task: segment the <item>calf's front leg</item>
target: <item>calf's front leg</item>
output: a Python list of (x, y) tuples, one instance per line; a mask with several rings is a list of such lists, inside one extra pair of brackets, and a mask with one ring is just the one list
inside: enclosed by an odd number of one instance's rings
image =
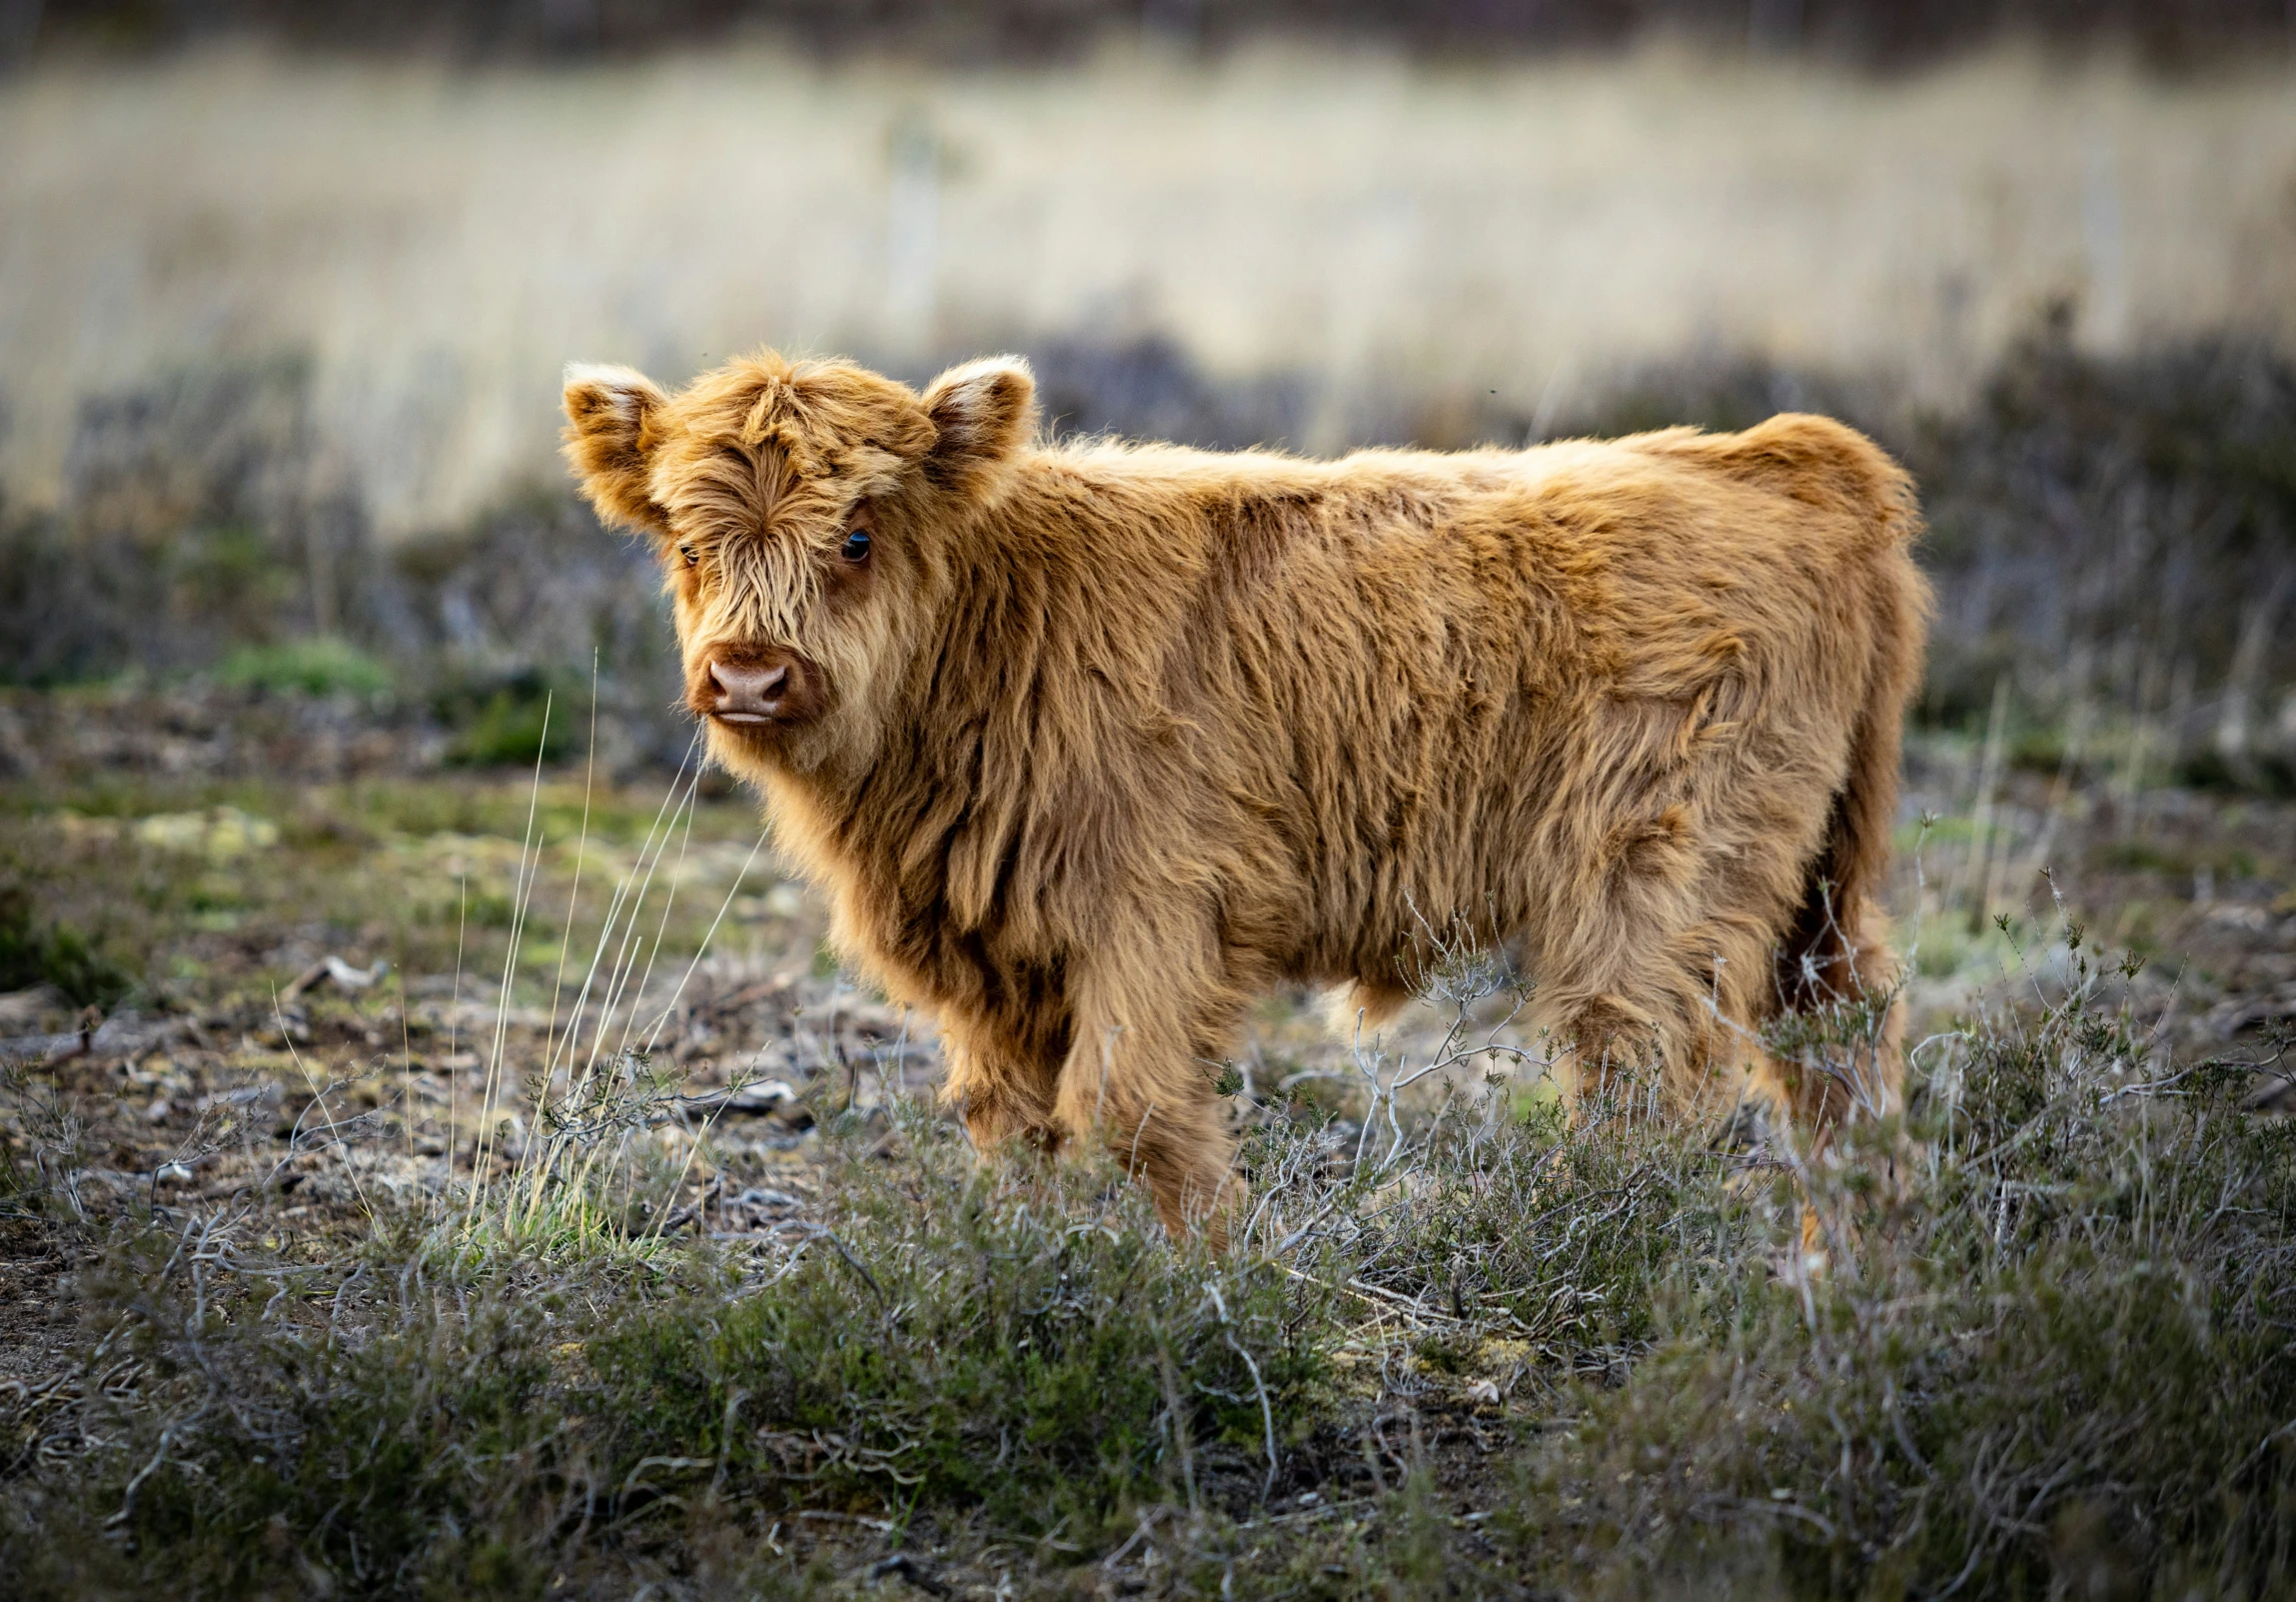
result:
[(987, 1020), (945, 1016), (940, 1020), (945, 1072), (942, 1094), (946, 1101), (960, 1106), (973, 1147), (984, 1157), (993, 1157), (1015, 1142), (1048, 1154), (1058, 1149), (1063, 1136), (1056, 1105), (1061, 1056), (1019, 1030)]
[(1245, 1185), (1233, 1168), (1234, 1146), (1215, 1085), (1217, 1067), (1241, 1012), (1241, 999), (1220, 970), (1208, 942), (1184, 937), (1136, 940), (1103, 954), (1075, 977), (1072, 1042), (1058, 1082), (1057, 1120), (1067, 1135), (1080, 1141), (1099, 1139), (1132, 1176), (1146, 1181), (1165, 1226), (1176, 1238), (1200, 1231), (1216, 1248), (1223, 1247)]

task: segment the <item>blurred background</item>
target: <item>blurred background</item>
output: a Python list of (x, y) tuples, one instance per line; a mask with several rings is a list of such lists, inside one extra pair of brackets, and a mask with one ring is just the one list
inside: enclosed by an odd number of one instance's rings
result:
[[(574, 503), (554, 454), (560, 367), (570, 359), (630, 362), (669, 382), (753, 346), (852, 355), (913, 380), (970, 353), (1018, 349), (1037, 362), (1053, 427), (1329, 453), (1367, 442), (1459, 446), (1827, 408), (1872, 430), (1922, 477), (1945, 608), (1925, 719), (2068, 728), (2122, 760), (2270, 790), (2296, 779), (2296, 5), (2282, 0), (451, 0), (376, 8), (257, 0), (0, 1), (0, 676), (27, 685), (86, 682), (304, 692), (358, 697), (361, 725), (427, 729), (433, 755), (531, 753), (542, 698), (598, 666), (617, 761), (676, 751), (666, 635), (642, 564)], [(357, 763), (349, 737), (299, 744), (298, 762)], [(0, 763), (43, 762), (19, 715)]]

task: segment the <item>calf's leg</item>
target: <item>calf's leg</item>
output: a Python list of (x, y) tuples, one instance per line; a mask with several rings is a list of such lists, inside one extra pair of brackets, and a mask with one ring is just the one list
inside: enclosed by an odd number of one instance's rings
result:
[(1058, 1087), (1057, 1114), (1061, 1128), (1074, 1139), (1099, 1139), (1132, 1175), (1146, 1181), (1165, 1226), (1177, 1237), (1200, 1230), (1216, 1247), (1223, 1246), (1244, 1185), (1232, 1169), (1234, 1148), (1214, 1084), (1215, 1064), (1226, 1048), (1240, 1015), (1241, 999), (1221, 971), (1208, 942), (1182, 935), (1160, 940), (1149, 935), (1109, 950), (1075, 975), (1075, 1031)]
[(1056, 1108), (1059, 1060), (1010, 1031), (981, 1020), (943, 1019), (941, 1029), (946, 1072), (942, 1093), (946, 1100), (960, 1104), (974, 1148), (986, 1157), (1017, 1141), (1048, 1153), (1057, 1149), (1063, 1133)]
[(1634, 1109), (1663, 1114), (1715, 1115), (1727, 1109), (1746, 1082), (1748, 1068), (1764, 1057), (1755, 1030), (1757, 998), (1768, 975), (1759, 965), (1767, 932), (1752, 920), (1723, 916), (1635, 918), (1630, 900), (1598, 947), (1549, 954), (1545, 1005), (1566, 1045), (1565, 1088), (1575, 1107), (1600, 1094), (1626, 1095)]

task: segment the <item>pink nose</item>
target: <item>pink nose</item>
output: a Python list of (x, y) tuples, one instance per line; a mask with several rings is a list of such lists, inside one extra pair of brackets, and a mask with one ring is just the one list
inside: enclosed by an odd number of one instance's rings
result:
[(734, 723), (770, 721), (779, 712), (790, 687), (790, 667), (785, 662), (764, 666), (727, 664), (713, 661), (708, 670), (713, 691), (712, 712), (717, 718)]

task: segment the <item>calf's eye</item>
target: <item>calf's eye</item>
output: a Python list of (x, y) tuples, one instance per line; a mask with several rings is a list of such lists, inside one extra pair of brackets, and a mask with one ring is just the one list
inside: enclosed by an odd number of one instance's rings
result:
[(680, 545), (677, 550), (688, 568), (696, 566), (698, 559), (695, 550), (689, 545)]
[(870, 535), (859, 528), (848, 532), (840, 550), (843, 561), (857, 565), (867, 560), (870, 552)]

